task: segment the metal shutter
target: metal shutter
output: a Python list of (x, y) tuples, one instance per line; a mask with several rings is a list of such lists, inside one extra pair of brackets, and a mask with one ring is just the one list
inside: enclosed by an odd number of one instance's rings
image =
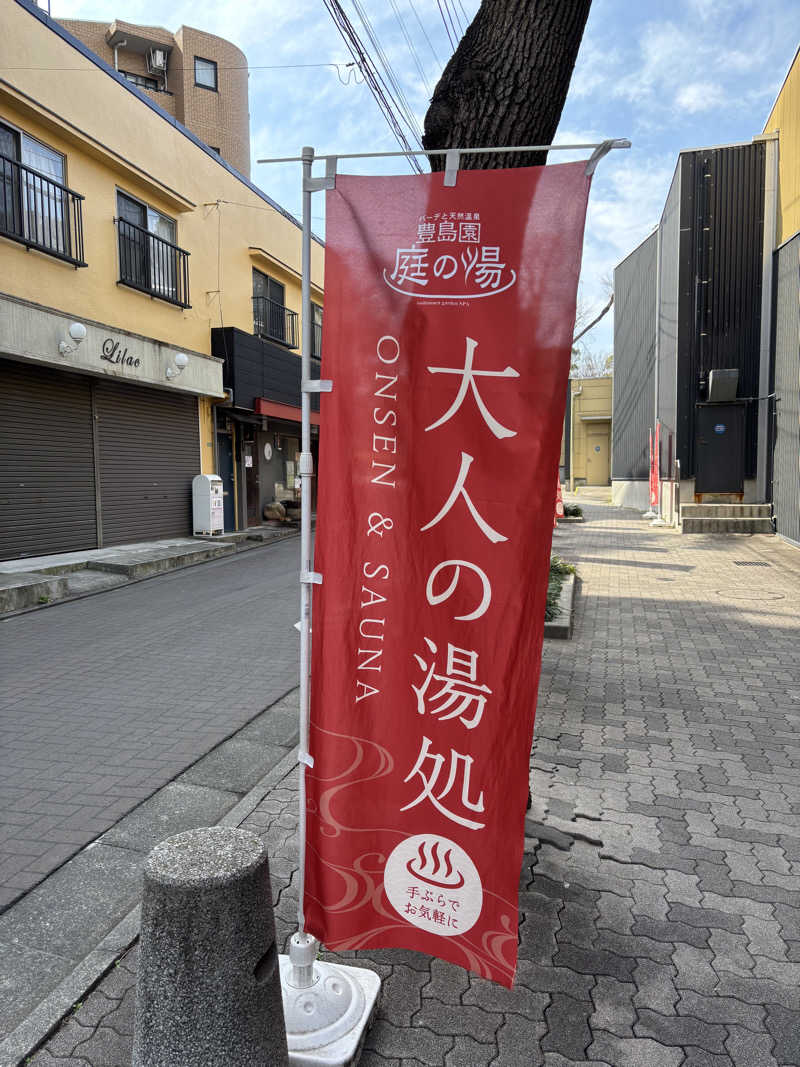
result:
[(96, 521), (90, 386), (89, 379), (73, 374), (65, 374), (28, 364), (0, 359), (0, 558), (6, 559), (96, 548)]
[(201, 471), (197, 398), (183, 394), (99, 380), (94, 387), (99, 441), (99, 472), (102, 507), (102, 538), (104, 546), (163, 538), (192, 536), (191, 479)]

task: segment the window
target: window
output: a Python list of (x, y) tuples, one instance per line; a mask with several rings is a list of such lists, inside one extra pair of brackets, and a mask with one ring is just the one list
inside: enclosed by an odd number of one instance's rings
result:
[(188, 306), (188, 270), (186, 262), (187, 253), (175, 245), (176, 231), (175, 222), (151, 207), (122, 192), (117, 192), (120, 269), (120, 280), (124, 283), (182, 306)]
[(278, 341), (290, 347), (297, 347), (297, 314), (285, 307), (285, 288), (283, 284), (253, 268), (253, 302), (254, 332), (263, 337)]
[(312, 333), (311, 356), (317, 359), (321, 358), (322, 327), (323, 317), (323, 308), (316, 303), (312, 303)]
[(24, 236), (31, 244), (62, 255), (69, 254), (69, 191), (64, 188), (65, 174), (65, 160), (61, 154), (24, 133), (0, 123), (0, 230), (19, 236)]
[(120, 70), (119, 73), (127, 80), (138, 87), (153, 91), (159, 91), (159, 84), (156, 79), (125, 71)]
[(214, 91), (218, 90), (217, 75), (217, 63), (213, 61), (205, 59), (196, 56), (194, 60), (195, 74), (195, 85), (201, 87)]

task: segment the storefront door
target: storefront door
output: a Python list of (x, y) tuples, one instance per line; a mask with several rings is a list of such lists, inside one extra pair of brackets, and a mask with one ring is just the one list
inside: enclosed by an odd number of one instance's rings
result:
[(228, 533), (235, 531), (234, 460), (232, 433), (228, 432), (217, 432), (217, 444), (218, 474), (223, 483), (224, 530)]

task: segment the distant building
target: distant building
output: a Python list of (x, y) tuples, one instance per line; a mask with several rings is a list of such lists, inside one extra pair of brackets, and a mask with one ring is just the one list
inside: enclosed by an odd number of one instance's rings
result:
[(648, 504), (649, 433), (660, 423), (658, 500), (662, 517), (697, 532), (768, 532), (773, 526), (777, 534), (800, 548), (800, 137), (800, 51), (795, 56), (761, 133), (744, 143), (681, 152), (658, 227), (615, 268), (615, 362), (612, 492), (615, 503), (644, 509)]
[(616, 267), (614, 275), (614, 425), (612, 457), (612, 497), (616, 504), (644, 509), (648, 507), (649, 435), (658, 422), (660, 434), (657, 462), (662, 486), (661, 511), (676, 519), (675, 504), (754, 504), (768, 501), (769, 406), (772, 231), (764, 219), (774, 219), (774, 179), (767, 180), (775, 147), (759, 136), (741, 144), (681, 151), (658, 227)]
[(226, 40), (198, 29), (183, 26), (174, 34), (160, 27), (142, 26), (116, 20), (110, 23), (84, 20), (60, 19), (56, 20), (102, 59), (145, 93), (245, 176), (250, 177), (250, 163), (247, 59), (242, 51)]
[(562, 439), (560, 466), (560, 478), (571, 490), (580, 485), (599, 486), (610, 485), (611, 426), (612, 414), (612, 376), (593, 378), (574, 378), (570, 380)]

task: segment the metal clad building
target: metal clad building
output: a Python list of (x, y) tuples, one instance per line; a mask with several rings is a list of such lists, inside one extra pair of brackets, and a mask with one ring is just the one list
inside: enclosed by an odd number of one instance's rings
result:
[[(657, 355), (658, 406), (657, 415), (661, 421), (665, 440), (677, 433), (677, 383), (679, 340), (679, 329), (686, 333), (686, 324), (679, 320), (681, 245), (682, 236), (689, 224), (682, 209), (681, 184), (681, 159), (679, 159), (665, 204), (660, 224), (660, 254)], [(683, 335), (681, 342), (684, 346), (686, 341)]]
[[(661, 424), (660, 472), (670, 478), (673, 459), (679, 459), (682, 479), (694, 479), (698, 403), (706, 399), (704, 391), (711, 369), (739, 369), (738, 399), (747, 399), (743, 470), (748, 481), (756, 476), (757, 438), (757, 404), (761, 350), (762, 279), (764, 248), (765, 144), (761, 141), (746, 144), (681, 152), (656, 233), (620, 264), (615, 273), (615, 370), (622, 379), (615, 390), (613, 480), (641, 479), (647, 472), (640, 459), (647, 456), (649, 430), (657, 418)], [(641, 419), (625, 418), (623, 410), (637, 381), (653, 376), (657, 410), (642, 408)], [(633, 337), (653, 336), (653, 350), (632, 344)], [(638, 493), (636, 506), (647, 503)], [(614, 497), (621, 504), (620, 490)]]
[(774, 388), (776, 396), (775, 439), (773, 477), (773, 497), (776, 529), (779, 534), (800, 545), (800, 233), (777, 249), (775, 279)]
[[(682, 233), (679, 289), (678, 418), (677, 453), (684, 474), (694, 474), (695, 405), (699, 398), (699, 381), (712, 369), (739, 368), (739, 397), (758, 397), (759, 381), (764, 192), (764, 143), (757, 142), (746, 145), (681, 153), (681, 201)], [(751, 478), (756, 475), (756, 403), (749, 403), (747, 411), (745, 453), (745, 475)]]
[(641, 486), (619, 486), (620, 503), (645, 503), (649, 467), (648, 432), (653, 423), (655, 396), (656, 296), (658, 235), (655, 231), (616, 267), (614, 275), (615, 304), (612, 445), (612, 484), (641, 482)]

